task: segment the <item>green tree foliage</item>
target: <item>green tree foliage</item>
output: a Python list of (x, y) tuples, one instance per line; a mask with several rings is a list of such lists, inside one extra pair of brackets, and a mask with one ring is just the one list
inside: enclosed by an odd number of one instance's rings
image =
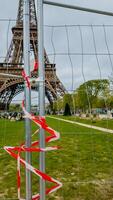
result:
[(63, 100), (64, 99), (60, 98), (58, 100), (53, 103), (53, 109), (54, 113), (62, 110), (63, 108)]
[(85, 83), (81, 84), (75, 91), (73, 94), (69, 94), (69, 93), (64, 95), (63, 98), (60, 98), (56, 101), (55, 101), (53, 105), (54, 113), (56, 113), (59, 111), (64, 111), (66, 107), (66, 104), (68, 104), (70, 108), (70, 112), (73, 113), (79, 110), (83, 111), (81, 112), (87, 112), (85, 111), (89, 109), (89, 103), (91, 108), (106, 108), (113, 109), (113, 95), (110, 90), (110, 84), (109, 80), (105, 79), (99, 80), (101, 79), (96, 79), (98, 80), (90, 80)]
[(70, 107), (71, 110), (73, 106), (72, 95), (70, 94), (65, 94), (63, 98), (63, 108), (64, 110), (66, 105), (68, 102), (68, 104)]
[(21, 105), (19, 104), (11, 104), (9, 108), (9, 111), (14, 112), (18, 112), (22, 111)]
[(88, 109), (89, 105), (92, 108), (97, 107), (101, 107), (105, 106), (105, 102), (104, 99), (106, 95), (106, 98), (109, 94), (109, 81), (106, 79), (102, 79), (104, 80), (92, 80), (88, 81), (81, 85), (79, 87), (76, 91), (75, 101), (76, 103), (76, 107), (80, 108), (80, 109), (84, 110)]

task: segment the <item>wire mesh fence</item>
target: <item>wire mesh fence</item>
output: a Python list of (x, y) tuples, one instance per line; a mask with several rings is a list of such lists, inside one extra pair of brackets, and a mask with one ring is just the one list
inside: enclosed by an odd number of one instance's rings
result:
[[(52, 112), (46, 99), (46, 112), (53, 115), (47, 115), (47, 121), (50, 125), (61, 133), (61, 140), (58, 145), (62, 147), (59, 152), (47, 153), (47, 163), (46, 172), (59, 179), (63, 184), (63, 188), (46, 199), (57, 199), (61, 200), (74, 199), (91, 199), (96, 200), (101, 199), (103, 200), (112, 199), (113, 195), (113, 172), (112, 168), (113, 164), (113, 138), (112, 133), (105, 131), (113, 130), (112, 119), (112, 114), (111, 112), (113, 105), (109, 103), (108, 99), (112, 97), (112, 83), (111, 81), (113, 73), (113, 39), (112, 35), (113, 29), (113, 25), (74, 25), (52, 26), (44, 25), (45, 41), (45, 48), (50, 62), (56, 65), (56, 72), (59, 79), (63, 84), (66, 89), (66, 94), (62, 98), (58, 93), (57, 100), (53, 104), (53, 108)], [(16, 162), (3, 152), (2, 146), (8, 145), (17, 145), (24, 140), (24, 128), (23, 121), (19, 121), (4, 118), (1, 115), (0, 124), (1, 128), (0, 132), (1, 138), (0, 143), (1, 150), (0, 154), (1, 158), (0, 167), (0, 199), (17, 199), (16, 188)], [(8, 20), (8, 21), (1, 20), (0, 24), (1, 29), (0, 34), (1, 41), (0, 56), (0, 62), (3, 62), (11, 40), (11, 29), (14, 25), (15, 21)], [(98, 81), (99, 90), (98, 97), (101, 98), (103, 103), (97, 104), (96, 100), (92, 103), (91, 95), (95, 92), (94, 85), (89, 88), (90, 81), (97, 81)], [(71, 116), (63, 116), (66, 105), (67, 102), (70, 108)], [(36, 192), (38, 187), (38, 182), (36, 177), (33, 177), (33, 191)], [(21, 95), (13, 99), (12, 104), (21, 103), (22, 95)], [(21, 169), (23, 174), (22, 183), (22, 194), (25, 194), (24, 186), (25, 182), (23, 169)], [(37, 105), (37, 94), (32, 96), (32, 105)], [(38, 154), (33, 156), (33, 162), (36, 167), (38, 164)], [(79, 105), (80, 101), (85, 102), (83, 106)], [(106, 128), (102, 132), (98, 127)], [(33, 132), (36, 128), (33, 124)], [(106, 90), (102, 89), (107, 85)], [(56, 85), (58, 80), (54, 80)], [(106, 84), (103, 80), (108, 80)], [(3, 26), (5, 22), (7, 25)], [(80, 88), (81, 85), (85, 86)], [(77, 98), (78, 95), (81, 99)], [(83, 126), (84, 123), (86, 127)]]

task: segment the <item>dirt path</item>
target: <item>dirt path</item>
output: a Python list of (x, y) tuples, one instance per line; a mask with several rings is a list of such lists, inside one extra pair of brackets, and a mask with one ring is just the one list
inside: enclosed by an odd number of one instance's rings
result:
[(86, 124), (73, 121), (69, 120), (67, 120), (60, 118), (49, 116), (46, 117), (54, 119), (61, 121), (63, 121), (69, 123), (74, 124), (88, 128), (90, 128), (104, 132), (111, 133), (113, 133), (113, 130), (105, 128), (95, 126)]

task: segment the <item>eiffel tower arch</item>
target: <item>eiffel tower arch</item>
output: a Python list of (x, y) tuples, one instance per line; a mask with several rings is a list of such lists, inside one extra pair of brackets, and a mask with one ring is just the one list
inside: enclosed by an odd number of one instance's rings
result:
[[(7, 54), (5, 58), (4, 63), (0, 63), (0, 109), (4, 109), (7, 107), (8, 108), (13, 98), (18, 94), (24, 90), (24, 81), (21, 75), (23, 69), (22, 64), (23, 66), (23, 4), (24, 0), (19, 0), (19, 4), (17, 17), (16, 24), (12, 29), (12, 33), (13, 35), (11, 43), (7, 52)], [(58, 96), (62, 96), (64, 95), (66, 91), (63, 85), (56, 74), (56, 66), (55, 64), (51, 64), (45, 50), (45, 93), (47, 98), (51, 105), (52, 105), (54, 100), (56, 100)], [(37, 34), (37, 21), (35, 5), (35, 0), (30, 0), (30, 51), (32, 51), (34, 56), (34, 59), (36, 62), (37, 58), (38, 52), (37, 45), (38, 47)], [(37, 77), (38, 72), (33, 72), (31, 77)], [(37, 88), (35, 87), (31, 89), (37, 90)]]

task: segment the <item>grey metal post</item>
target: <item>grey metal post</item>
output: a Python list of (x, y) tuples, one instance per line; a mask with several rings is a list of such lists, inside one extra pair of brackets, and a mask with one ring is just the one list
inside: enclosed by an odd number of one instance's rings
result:
[[(43, 0), (37, 0), (37, 12), (38, 30), (38, 53), (39, 71), (39, 112), (40, 116), (45, 116), (45, 77), (44, 60), (44, 41), (43, 24)], [(40, 156), (39, 163), (40, 171), (45, 172), (45, 154), (44, 152), (40, 152)], [(40, 178), (40, 200), (45, 200), (45, 182), (44, 180)], [(43, 129), (40, 129), (40, 136), (39, 141), (40, 139), (39, 145), (40, 143), (40, 148), (45, 148), (45, 133)]]
[[(23, 27), (24, 35), (24, 67), (25, 71), (28, 76), (30, 76), (30, 23), (29, 16), (30, 12), (29, 5), (30, 0), (24, 0), (24, 14), (23, 12), (24, 18), (24, 29)], [(32, 198), (32, 194), (31, 177), (31, 173), (27, 168), (26, 170), (26, 200), (31, 200)], [(26, 142), (26, 147), (30, 147), (31, 145), (31, 122), (30, 120), (26, 118), (25, 120), (25, 124)], [(25, 86), (25, 105), (26, 109), (30, 114), (31, 110), (31, 89)], [(30, 164), (31, 162), (31, 154), (30, 152), (26, 152), (26, 162)]]
[(88, 8), (82, 7), (70, 4), (63, 3), (52, 1), (54, 2), (50, 1), (44, 0), (43, 3), (49, 5), (60, 7), (70, 9), (78, 10), (92, 13), (101, 14), (99, 15), (113, 16), (113, 12), (108, 12), (110, 11), (106, 12), (108, 11), (104, 11)]

